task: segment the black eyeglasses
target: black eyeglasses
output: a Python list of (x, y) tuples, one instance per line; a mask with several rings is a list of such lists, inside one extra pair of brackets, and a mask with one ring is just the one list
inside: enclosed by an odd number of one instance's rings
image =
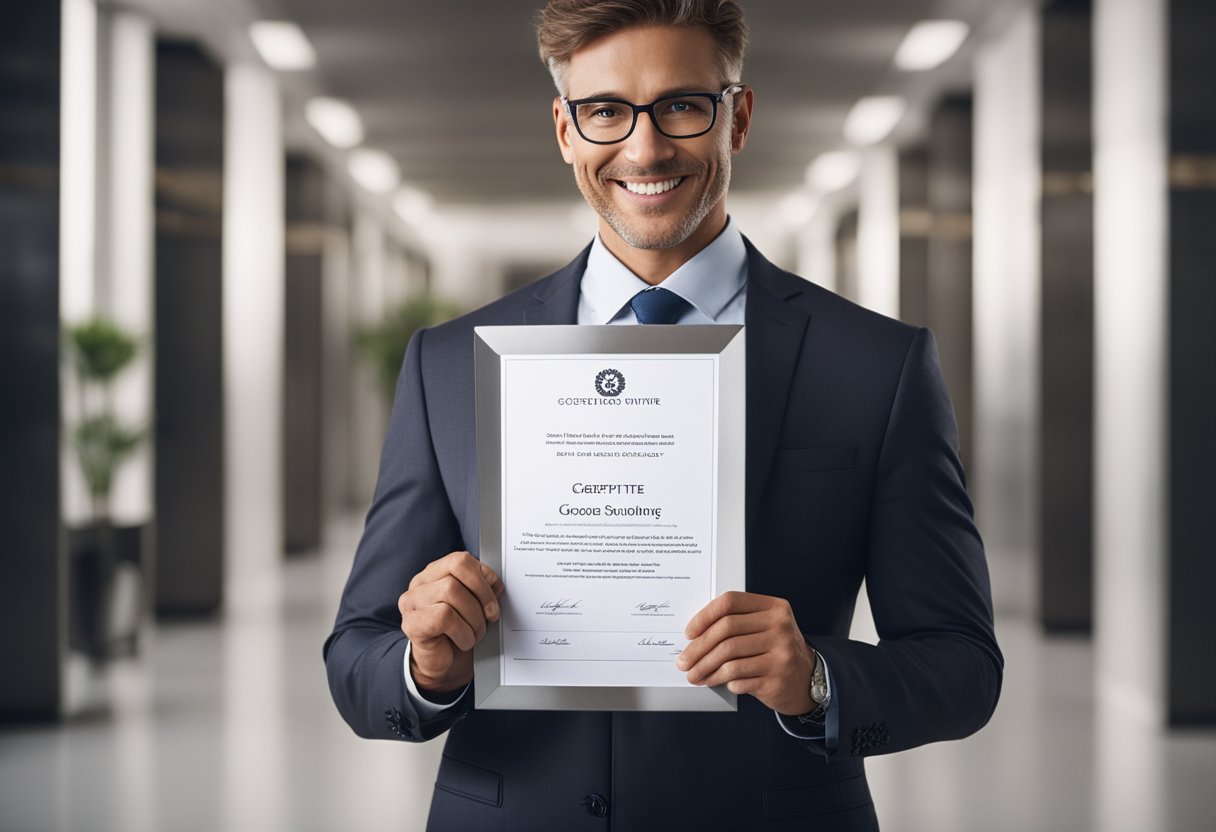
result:
[(734, 84), (718, 93), (696, 92), (679, 93), (662, 97), (649, 104), (637, 105), (622, 99), (610, 98), (561, 99), (572, 119), (578, 132), (586, 141), (597, 144), (611, 144), (623, 141), (630, 136), (635, 128), (640, 113), (648, 114), (657, 130), (663, 135), (675, 139), (692, 138), (703, 135), (712, 129), (716, 120), (717, 107), (726, 95), (739, 92), (744, 88), (742, 84)]

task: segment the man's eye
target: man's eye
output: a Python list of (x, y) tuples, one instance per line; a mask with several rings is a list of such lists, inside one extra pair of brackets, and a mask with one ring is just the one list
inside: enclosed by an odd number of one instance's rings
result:
[(616, 105), (608, 104), (596, 104), (594, 105), (586, 105), (582, 112), (583, 116), (589, 119), (608, 120), (621, 117), (621, 111)]
[(708, 112), (707, 102), (697, 98), (685, 98), (672, 100), (665, 103), (662, 108), (662, 114), (670, 116), (682, 117), (691, 116), (698, 116)]

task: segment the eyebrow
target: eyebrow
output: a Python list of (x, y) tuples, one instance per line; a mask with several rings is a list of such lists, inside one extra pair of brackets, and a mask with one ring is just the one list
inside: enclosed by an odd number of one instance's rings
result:
[[(685, 93), (691, 93), (718, 92), (718, 89), (701, 88), (696, 84), (671, 87), (661, 92), (651, 100), (656, 100), (667, 96)], [(629, 99), (614, 91), (599, 91), (586, 96), (569, 96), (567, 100), (586, 100), (593, 99), (597, 100), (610, 99), (625, 101)]]

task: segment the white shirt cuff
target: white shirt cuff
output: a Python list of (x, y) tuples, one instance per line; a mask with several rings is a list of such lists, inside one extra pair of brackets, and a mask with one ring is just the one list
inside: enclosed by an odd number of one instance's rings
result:
[(404, 655), (403, 669), (407, 692), (421, 718), (426, 719), (432, 718), (458, 704), (468, 688), (467, 684), (457, 699), (448, 704), (437, 704), (426, 699), (420, 692), (410, 671), (410, 660), (412, 648), (412, 643), (408, 642)]

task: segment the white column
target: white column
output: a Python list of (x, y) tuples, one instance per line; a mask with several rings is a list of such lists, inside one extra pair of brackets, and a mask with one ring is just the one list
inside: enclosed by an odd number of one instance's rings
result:
[[(95, 201), (97, 170), (97, 11), (93, 0), (62, 0), (62, 16), (60, 192), (60, 313), (65, 328), (84, 322), (95, 313)], [(70, 442), (65, 444), (61, 456), (61, 508), (65, 522), (72, 526), (87, 522), (92, 512), (88, 490)], [(65, 429), (69, 431), (78, 421), (81, 405), (73, 373), (62, 375), (62, 405)]]
[[(105, 152), (105, 191), (100, 202), (104, 209), (97, 228), (107, 241), (104, 261), (100, 264), (99, 277), (105, 284), (106, 313), (121, 326), (141, 338), (145, 345), (132, 365), (117, 378), (113, 389), (115, 414), (126, 425), (149, 425), (153, 417), (154, 341), (154, 279), (152, 262), (154, 193), (153, 186), (154, 156), (153, 140), (154, 84), (153, 29), (147, 18), (119, 11), (108, 18), (105, 47), (107, 88), (102, 99), (107, 110)], [(116, 474), (110, 508), (117, 524), (137, 524), (147, 522), (153, 514), (153, 444), (150, 436)]]
[(93, 0), (63, 0), (62, 11), (60, 222), (60, 295), (62, 316), (68, 323), (79, 323), (94, 313), (95, 193), (97, 169), (96, 147), (97, 141), (97, 11)]
[(863, 154), (859, 183), (858, 224), (858, 279), (859, 301), (863, 306), (893, 318), (899, 316), (899, 211), (898, 162), (894, 147), (880, 146), (868, 150)]
[(251, 64), (234, 64), (227, 69), (225, 80), (225, 117), (223, 235), (223, 345), (225, 541), (225, 601), (230, 605), (259, 592), (272, 582), (283, 552), (282, 437), (282, 403), (285, 276), (284, 151), (280, 97), (275, 79), (267, 69)]
[[(352, 281), (350, 239), (344, 228), (331, 230), (327, 235), (322, 257), (322, 397), (323, 404), (322, 471), (323, 506), (328, 520), (341, 516), (349, 503), (351, 427), (352, 403), (351, 393), (352, 325), (350, 306), (350, 288)], [(326, 535), (330, 525), (328, 521), (324, 527)]]
[[(385, 401), (376, 371), (362, 354), (352, 352), (351, 395), (350, 501), (357, 506), (367, 506), (371, 501), (378, 473), (380, 454), (387, 425), (387, 415), (390, 403)], [(369, 210), (360, 207), (356, 212), (352, 231), (354, 254), (354, 279), (351, 283), (353, 296), (350, 305), (355, 329), (377, 324), (383, 319), (386, 309), (387, 236), (382, 220)]]
[(1166, 0), (1102, 0), (1096, 4), (1094, 20), (1095, 262), (1095, 653), (1099, 702), (1129, 706), (1123, 709), (1157, 723), (1164, 719), (1163, 658), (1166, 648), (1163, 600), (1167, 546), (1166, 501), (1168, 342), (1167, 303), (1168, 274), (1166, 232), (1168, 221), (1166, 111), (1167, 79)]
[(998, 589), (994, 601), (1005, 611), (1030, 612), (1033, 606), (1037, 519), (1035, 489), (1037, 483), (1040, 315), (1040, 278), (1039, 29), (1036, 9), (1027, 6), (978, 47), (975, 66), (973, 343), (974, 347), (974, 489), (978, 524), (984, 536)]

